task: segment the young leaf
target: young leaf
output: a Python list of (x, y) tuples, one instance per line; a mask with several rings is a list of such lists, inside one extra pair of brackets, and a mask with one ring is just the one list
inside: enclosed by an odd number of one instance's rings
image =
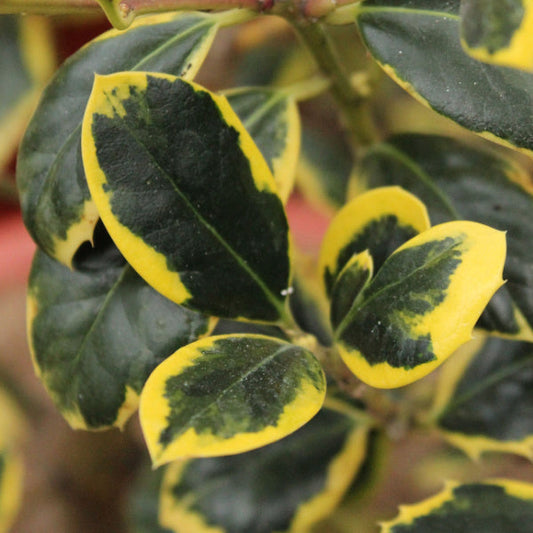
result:
[(355, 6), (357, 22), (363, 38), (371, 53), (389, 75), (413, 96), (439, 113), (448, 117), (470, 130), (516, 148), (530, 152), (533, 148), (530, 121), (523, 118), (531, 116), (531, 108), (533, 100), (533, 74), (478, 62), (463, 51), (460, 40), (459, 0), (449, 0), (443, 3), (431, 0), (368, 0)]
[(2, 75), (0, 79), (0, 169), (4, 167), (12, 156), (19, 141), (32, 110), (36, 103), (43, 86), (53, 72), (55, 65), (54, 53), (52, 44), (52, 33), (47, 20), (38, 17), (2, 15), (0, 19), (0, 71)]
[(476, 59), (486, 62), (533, 71), (533, 3), (529, 0), (461, 0), (461, 32), (463, 45), (468, 53)]
[(141, 396), (140, 420), (153, 464), (157, 466), (178, 459), (194, 457), (206, 457), (237, 454), (260, 447), (280, 439), (294, 431), (311, 419), (321, 407), (325, 392), (325, 380), (321, 366), (310, 351), (264, 335), (240, 335), (225, 335), (206, 338), (182, 348), (156, 368), (148, 380)]
[(469, 533), (530, 533), (533, 516), (533, 484), (511, 480), (496, 479), (478, 483), (463, 484), (449, 483), (442, 492), (420, 503), (401, 507), (399, 516), (395, 520), (382, 524), (381, 533), (433, 533), (439, 531)]
[(351, 309), (357, 302), (357, 298), (370, 281), (373, 275), (373, 261), (367, 249), (365, 251), (353, 256), (341, 271), (336, 280), (331, 293), (331, 299), (330, 318), (333, 329), (336, 330)]
[(425, 206), (414, 196), (398, 187), (385, 187), (367, 192), (351, 201), (339, 212), (330, 225), (323, 241), (319, 259), (319, 268), (325, 285), (326, 293), (330, 296), (335, 281), (343, 268), (353, 255), (368, 249), (373, 260), (375, 273), (377, 272), (387, 257), (399, 246), (417, 234), (431, 227)]
[(284, 313), (284, 300), (290, 277), (288, 225), (272, 174), (257, 148), (224, 97), (214, 95), (198, 86), (172, 76), (129, 72), (97, 78), (85, 115), (82, 137), (83, 158), (90, 190), (106, 228), (127, 260), (154, 288), (173, 301), (215, 316), (276, 322)]
[(99, 216), (88, 190), (81, 158), (81, 125), (84, 111), (92, 86), (95, 72), (103, 74), (126, 70), (147, 70), (168, 72), (191, 79), (199, 69), (209, 49), (218, 28), (216, 17), (200, 14), (166, 14), (141, 19), (125, 32), (109, 31), (88, 44), (66, 61), (47, 88), (27, 130), (20, 148), (17, 166), (17, 178), (24, 221), (32, 237), (43, 250), (69, 267), (75, 253), (84, 241), (90, 241)]
[(483, 452), (494, 451), (516, 453), (531, 458), (533, 447), (533, 422), (529, 416), (523, 416), (533, 408), (533, 344), (494, 338), (488, 338), (479, 349), (467, 354), (463, 360), (458, 359), (455, 368), (446, 366), (440, 379), (438, 395), (439, 403), (435, 408), (435, 420), (438, 427), (443, 430), (446, 437), (451, 443), (460, 447), (471, 457), (478, 458)]
[(410, 240), (394, 252), (363, 291), (335, 332), (336, 341), (343, 360), (357, 377), (374, 387), (393, 388), (408, 384), (421, 378), (436, 368), (459, 346), (467, 341), (479, 316), (495, 291), (502, 283), (501, 277), (505, 255), (505, 234), (476, 222), (448, 222), (435, 226)]
[(73, 428), (96, 429), (112, 426), (121, 427), (137, 407), (139, 394), (150, 373), (166, 356), (208, 332), (209, 320), (205, 317), (180, 307), (167, 300), (147, 285), (128, 265), (114, 266), (104, 269), (83, 272), (72, 271), (38, 250), (33, 262), (28, 291), (28, 325), (30, 345), (36, 370), (58, 408)]
[(194, 531), (198, 533), (216, 530), (221, 533), (260, 533), (309, 531), (312, 525), (329, 515), (337, 505), (356, 475), (366, 455), (369, 427), (369, 423), (354, 410), (346, 406), (343, 411), (324, 408), (306, 425), (284, 439), (259, 449), (231, 457), (207, 458), (174, 463), (167, 468), (162, 489), (160, 513), (162, 524), (174, 531)]
[(490, 153), (478, 150), (453, 139), (444, 137), (414, 134), (392, 136), (387, 142), (373, 146), (362, 161), (357, 172), (357, 183), (352, 187), (360, 189), (397, 185), (406, 189), (422, 200), (426, 206), (433, 223), (462, 219), (473, 220), (506, 232), (508, 248), (504, 274), (507, 283), (498, 290), (476, 326), (491, 332), (526, 340), (533, 340), (533, 297), (527, 288), (533, 276), (533, 250), (530, 244), (533, 240), (533, 196), (528, 172), (507, 160)]
[(279, 195), (286, 204), (293, 187), (300, 146), (300, 119), (296, 101), (287, 93), (279, 90), (262, 88), (239, 88), (224, 93), (228, 101), (259, 148), (273, 175), (277, 185)]

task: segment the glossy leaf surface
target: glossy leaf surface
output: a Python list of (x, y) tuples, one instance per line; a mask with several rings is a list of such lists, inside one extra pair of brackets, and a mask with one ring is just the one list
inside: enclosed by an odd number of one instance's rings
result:
[(449, 483), (444, 491), (420, 503), (402, 507), (399, 516), (393, 521), (382, 524), (381, 533), (434, 533), (438, 531), (469, 533), (529, 533), (533, 516), (533, 485), (517, 481), (498, 479), (485, 482), (460, 485)]
[(201, 315), (180, 307), (161, 296), (144, 282), (128, 265), (120, 264), (97, 270), (73, 271), (39, 251), (35, 256), (28, 290), (28, 322), (30, 342), (35, 368), (59, 410), (74, 428), (97, 429), (112, 426), (121, 427), (137, 407), (139, 394), (151, 371), (163, 360), (178, 348), (195, 340), (208, 331), (209, 320)]
[[(83, 156), (90, 190), (106, 228), (127, 260), (154, 288), (173, 301), (215, 316), (276, 322), (284, 312), (283, 305), (290, 276), (288, 224), (272, 175), (258, 149), (224, 97), (214, 95), (196, 85), (172, 76), (129, 72), (97, 78), (83, 125)], [(117, 152), (124, 156), (117, 161)]]
[(479, 60), (500, 65), (533, 71), (533, 2), (529, 0), (461, 0), (461, 28), (463, 44), (468, 53)]
[(364, 418), (356, 418), (347, 406), (345, 412), (324, 408), (307, 424), (283, 440), (253, 451), (231, 457), (207, 458), (175, 463), (168, 467), (163, 486), (160, 513), (162, 523), (174, 531), (250, 533), (293, 532), (308, 531), (313, 524), (331, 513), (353, 480), (366, 455), (369, 424)]
[(437, 136), (409, 134), (394, 136), (386, 142), (372, 147), (362, 162), (357, 173), (358, 187), (363, 189), (393, 185), (401, 186), (421, 199), (426, 206), (433, 223), (463, 219), (476, 221), (506, 232), (508, 248), (504, 276), (507, 282), (496, 294), (483, 314), (477, 326), (492, 332), (533, 341), (533, 299), (530, 288), (533, 277), (533, 250), (530, 244), (533, 240), (533, 198), (528, 174), (525, 170), (498, 156), (472, 148), (454, 139)]
[(470, 338), (473, 327), (487, 303), (502, 282), (501, 276), (505, 257), (505, 237), (503, 233), (473, 222), (451, 222), (435, 226), (405, 243), (390, 256), (364, 290), (336, 330), (336, 339), (343, 360), (357, 377), (375, 387), (390, 388), (402, 386), (422, 378), (443, 362), (453, 351)]
[(280, 90), (257, 88), (240, 88), (225, 93), (229, 103), (238, 116), (260, 150), (272, 173), (277, 185), (278, 193), (285, 204), (293, 188), (298, 157), (300, 150), (300, 121), (299, 114), (295, 100), (287, 93)]
[(528, 414), (533, 408), (533, 344), (494, 338), (488, 338), (479, 349), (470, 354), (463, 360), (457, 360), (455, 368), (446, 366), (440, 379), (439, 404), (436, 408), (436, 423), (445, 433), (447, 439), (467, 452), (469, 456), (476, 458), (483, 452), (494, 451), (516, 453), (532, 458), (533, 442), (533, 422)]
[(201, 14), (172, 14), (145, 18), (136, 23), (126, 32), (109, 31), (88, 44), (66, 61), (47, 88), (28, 128), (20, 148), (17, 166), (17, 177), (25, 223), (33, 238), (44, 251), (69, 266), (74, 254), (84, 241), (90, 241), (99, 216), (88, 190), (81, 157), (81, 126), (84, 112), (92, 87), (95, 73), (104, 74), (126, 70), (142, 70), (161, 71), (192, 78), (200, 67), (216, 34), (217, 19)]
[(194, 457), (207, 457), (237, 454), (269, 444), (293, 432), (312, 418), (321, 407), (325, 392), (325, 379), (320, 365), (311, 352), (297, 346), (266, 336), (245, 334), (216, 336), (203, 339), (180, 349), (158, 367), (150, 377), (141, 396), (140, 415), (141, 423), (153, 464), (157, 466), (178, 459)]
[(414, 196), (398, 187), (385, 187), (366, 192), (350, 201), (333, 219), (324, 238), (319, 259), (319, 270), (322, 275), (327, 294), (331, 296), (331, 291), (338, 275), (353, 255), (368, 249), (373, 261), (376, 273), (388, 256), (402, 244), (419, 233), (428, 229), (430, 225), (425, 206)]
[(468, 55), (461, 46), (460, 33), (459, 0), (440, 2), (433, 0), (368, 0), (355, 7), (357, 21), (366, 44), (374, 57), (391, 77), (421, 102), (476, 133), (481, 134), (526, 151), (533, 151), (533, 138), (530, 125), (533, 114), (533, 73), (481, 63)]

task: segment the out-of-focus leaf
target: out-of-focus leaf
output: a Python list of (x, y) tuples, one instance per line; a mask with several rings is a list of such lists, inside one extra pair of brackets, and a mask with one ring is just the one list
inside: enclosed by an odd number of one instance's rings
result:
[[(123, 255), (148, 283), (172, 301), (215, 316), (275, 322), (285, 314), (284, 302), (290, 278), (289, 243), (287, 218), (272, 175), (259, 150), (224, 97), (215, 95), (197, 85), (169, 75), (128, 72), (97, 78), (87, 109), (82, 132), (83, 158), (90, 190), (104, 224)], [(116, 153), (121, 153), (124, 157), (117, 160)]]
[(55, 59), (52, 41), (52, 33), (47, 20), (36, 17), (0, 16), (0, 104), (0, 169), (7, 163), (20, 139), (24, 128), (36, 103), (44, 84), (52, 74), (55, 67)]
[(339, 135), (332, 135), (330, 131), (325, 132), (305, 125), (302, 130), (302, 138), (301, 155), (297, 170), (297, 181), (299, 188), (312, 205), (328, 213), (334, 213), (345, 204), (347, 188), (354, 162), (350, 149), (345, 140)]
[(461, 0), (461, 32), (463, 45), (468, 53), (479, 60), (500, 65), (533, 71), (533, 2), (529, 0)]
[(310, 351), (271, 337), (244, 334), (211, 337), (197, 341), (179, 350), (157, 367), (148, 380), (141, 396), (140, 420), (153, 464), (157, 466), (174, 460), (195, 457), (208, 457), (237, 454), (269, 444), (291, 433), (310, 420), (322, 406), (325, 392), (325, 379), (321, 366)]
[(422, 200), (426, 206), (433, 223), (463, 219), (476, 221), (506, 232), (508, 248), (504, 274), (507, 283), (500, 288), (476, 325), (490, 332), (527, 340), (533, 340), (533, 298), (531, 288), (533, 284), (533, 250), (530, 244), (533, 239), (533, 199), (529, 173), (507, 160), (490, 153), (476, 149), (451, 138), (414, 134), (394, 136), (386, 142), (373, 146), (362, 161), (356, 174), (357, 181), (352, 189), (364, 189), (394, 185), (405, 188)]
[(469, 533), (530, 533), (533, 517), (533, 485), (529, 483), (500, 479), (478, 483), (464, 484), (448, 483), (444, 491), (418, 504), (401, 506), (399, 515), (395, 520), (382, 524), (381, 533), (434, 533), (438, 531)]
[(336, 343), (343, 359), (352, 372), (363, 381), (375, 387), (388, 388), (400, 387), (422, 378), (437, 367), (461, 345), (470, 339), (473, 327), (493, 294), (502, 283), (501, 277), (505, 258), (505, 233), (474, 222), (458, 221), (435, 226), (411, 239), (395, 251), (386, 261), (358, 298), (335, 332)]
[(101, 270), (73, 271), (39, 251), (34, 258), (28, 292), (28, 324), (30, 345), (35, 368), (57, 407), (73, 428), (99, 429), (111, 426), (121, 427), (138, 406), (138, 397), (150, 373), (157, 365), (178, 348), (195, 340), (209, 331), (209, 321), (206, 317), (185, 309), (169, 301), (150, 287), (124, 261)]
[(259, 449), (235, 456), (176, 462), (168, 467), (165, 477), (161, 501), (161, 518), (163, 523), (174, 531), (237, 533), (303, 532), (332, 512), (353, 480), (365, 458), (370, 424), (368, 417), (344, 405), (343, 409), (323, 408), (309, 423), (283, 440)]
[(478, 349), (459, 358), (451, 365), (445, 367), (439, 382), (438, 403), (435, 407), (435, 422), (450, 442), (464, 450), (470, 457), (477, 458), (485, 451), (494, 451), (515, 453), (533, 458), (533, 422), (527, 414), (533, 409), (533, 344), (494, 338), (488, 338)]
[[(84, 112), (92, 87), (95, 73), (104, 74), (126, 70), (147, 70), (167, 72), (192, 79), (200, 67), (212, 43), (218, 28), (218, 18), (198, 13), (183, 14), (179, 13), (146, 17), (138, 21), (127, 32), (109, 31), (98, 37), (67, 60), (44, 92), (40, 103), (29, 125), (20, 148), (17, 166), (17, 177), (24, 220), (31, 235), (41, 248), (61, 262), (69, 266), (74, 255), (83, 242), (91, 241), (99, 216), (88, 190), (81, 157), (81, 126)], [(120, 160), (124, 155), (119, 152), (114, 155)]]

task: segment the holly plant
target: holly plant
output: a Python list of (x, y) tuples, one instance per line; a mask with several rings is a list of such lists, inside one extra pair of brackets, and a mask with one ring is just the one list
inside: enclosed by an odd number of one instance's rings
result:
[[(530, 175), (533, 140), (533, 2), (528, 0), (419, 0), (257, 1), (201, 0), (119, 0), (18, 2), (20, 11), (47, 12), (103, 9), (116, 28), (101, 34), (65, 61), (46, 86), (18, 149), (17, 182), (25, 225), (38, 246), (29, 281), (27, 311), (28, 334), (35, 370), (61, 414), (74, 429), (122, 428), (137, 410), (152, 466), (161, 468), (158, 527), (183, 533), (220, 532), (234, 533), (305, 532), (333, 513), (345, 495), (357, 495), (373, 470), (377, 441), (425, 428), (473, 457), (494, 451), (531, 457), (533, 438), (533, 195)], [(530, 531), (533, 514), (533, 484), (513, 479), (491, 478), (448, 483), (439, 495), (403, 509), (395, 520), (381, 523), (381, 531), (397, 533), (448, 531), (513, 533)], [(295, 184), (298, 194), (331, 218), (318, 254), (305, 258), (288, 221)], [(215, 68), (229, 35), (238, 43), (226, 48), (232, 61)], [(19, 19), (7, 16), (16, 48)], [(14, 13), (17, 2), (7, 1), (0, 11)], [(415, 107), (409, 94), (430, 110)], [(436, 135), (432, 123), (446, 124)], [(356, 515), (349, 531), (359, 531)]]

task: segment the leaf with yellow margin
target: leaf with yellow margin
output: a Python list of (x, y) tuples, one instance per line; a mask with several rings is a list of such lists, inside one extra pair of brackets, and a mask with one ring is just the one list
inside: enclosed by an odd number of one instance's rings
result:
[(460, 10), (462, 43), (467, 53), (478, 60), (504, 66), (533, 71), (533, 2), (529, 0), (462, 0)]
[(126, 72), (97, 78), (87, 108), (82, 130), (82, 153), (89, 189), (104, 224), (115, 243), (127, 260), (152, 287), (174, 302), (213, 316), (275, 322), (285, 315), (284, 303), (290, 278), (289, 241), (287, 218), (273, 176), (259, 150), (226, 99), (181, 78), (155, 73)]
[(107, 259), (103, 268), (94, 268), (81, 271), (71, 270), (40, 251), (35, 254), (29, 282), (27, 305), (29, 342), (35, 369), (58, 409), (72, 427), (95, 430), (114, 426), (120, 428), (137, 409), (139, 396), (145, 381), (156, 366), (178, 348), (208, 333), (211, 325), (209, 318), (174, 304), (147, 285), (120, 256), (115, 250), (115, 263)]
[(406, 242), (391, 255), (362, 293), (335, 331), (336, 342), (343, 360), (357, 377), (374, 387), (391, 388), (406, 385), (423, 377), (436, 368), (462, 344), (469, 340), (476, 322), (493, 294), (502, 285), (502, 273), (506, 249), (505, 234), (482, 224), (465, 221), (458, 221), (437, 225)]
[(363, 413), (345, 404), (339, 409), (340, 402), (335, 406), (326, 406), (307, 424), (284, 439), (257, 450), (230, 457), (206, 458), (175, 462), (168, 466), (164, 478), (160, 503), (160, 523), (173, 531), (194, 531), (198, 533), (245, 533), (304, 532), (333, 511), (353, 481), (366, 457), (371, 419)]
[(141, 395), (140, 418), (143, 431), (153, 464), (157, 466), (174, 460), (195, 457), (207, 457), (237, 454), (260, 447), (285, 437), (310, 420), (323, 404), (326, 384), (322, 368), (311, 352), (301, 347), (268, 336), (243, 334), (208, 337), (181, 348), (156, 368), (148, 380)]
[(533, 239), (533, 191), (528, 170), (509, 159), (490, 151), (479, 149), (453, 138), (436, 135), (412, 134), (393, 135), (385, 142), (376, 144), (369, 148), (354, 174), (353, 188), (361, 190), (394, 185), (401, 186), (419, 198), (425, 205), (433, 224), (454, 220), (469, 220), (479, 222), (506, 232), (507, 252), (504, 274), (507, 283), (500, 288), (484, 311), (476, 326), (488, 332), (531, 342), (533, 338), (533, 293), (528, 285), (533, 278), (533, 249), (530, 245)]
[(319, 268), (324, 284), (326, 292), (330, 297), (335, 282), (341, 271), (353, 255), (368, 250), (376, 273), (389, 255), (399, 246), (431, 226), (424, 204), (413, 195), (399, 187), (395, 186), (374, 189), (364, 193), (352, 200), (339, 211), (329, 227), (322, 244), (319, 260)]
[(483, 482), (463, 484), (448, 482), (442, 492), (419, 503), (400, 507), (400, 515), (392, 521), (381, 524), (381, 533), (434, 533), (438, 531), (470, 533), (530, 533), (533, 519), (533, 484), (505, 479), (491, 479)]
[(473, 351), (462, 356), (454, 356), (454, 365), (446, 365), (440, 377), (437, 396), (438, 402), (435, 406), (433, 418), (435, 424), (443, 433), (446, 439), (466, 452), (470, 457), (477, 459), (482, 453), (491, 451), (521, 454), (529, 459), (533, 458), (533, 422), (529, 416), (523, 416), (533, 407), (533, 344), (529, 343), (495, 338), (488, 338)]
[(462, 47), (460, 36), (460, 0), (437, 1), (433, 0), (366, 0), (355, 5), (352, 11), (364, 41), (373, 57), (396, 82), (420, 102), (471, 131), (495, 141), (530, 154), (533, 149), (530, 120), (523, 119), (530, 116), (533, 99), (533, 73), (480, 62), (468, 55)]
[(65, 61), (43, 93), (41, 100), (26, 131), (19, 150), (17, 165), (17, 178), (24, 221), (32, 237), (43, 250), (67, 266), (72, 266), (72, 258), (83, 243), (92, 239), (99, 216), (88, 190), (81, 157), (81, 126), (84, 112), (91, 90), (95, 73), (104, 74), (127, 70), (149, 70), (179, 75), (191, 80), (195, 76), (208, 52), (219, 27), (218, 17), (199, 13), (172, 13), (145, 17), (137, 21), (125, 32), (113, 30), (104, 33), (89, 43)]

